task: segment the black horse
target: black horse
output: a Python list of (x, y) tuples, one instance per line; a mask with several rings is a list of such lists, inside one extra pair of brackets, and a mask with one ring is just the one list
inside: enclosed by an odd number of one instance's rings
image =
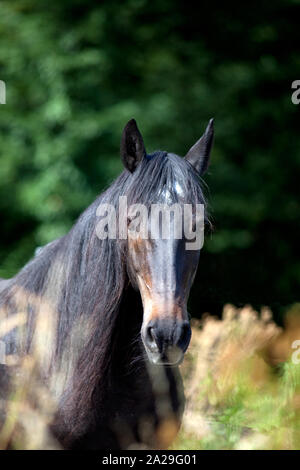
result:
[(186, 250), (184, 239), (153, 237), (146, 239), (131, 232), (129, 218), (126, 225), (127, 237), (101, 238), (97, 235), (98, 209), (100, 204), (111, 204), (118, 214), (120, 197), (126, 195), (128, 206), (139, 203), (149, 208), (156, 203), (206, 205), (199, 177), (207, 170), (213, 137), (213, 120), (210, 121), (204, 134), (183, 158), (160, 150), (148, 156), (135, 120), (130, 120), (124, 129), (121, 142), (121, 155), (125, 169), (117, 179), (80, 217), (68, 234), (44, 247), (13, 279), (0, 281), (0, 300), (1, 322), (5, 322), (15, 315), (23, 314), (22, 327), (14, 327), (1, 338), (5, 345), (7, 355), (36, 354), (41, 379), (47, 383), (57, 405), (55, 415), (50, 426), (51, 431), (62, 447), (69, 449), (83, 448), (106, 449), (126, 448), (141, 444), (153, 447), (166, 446), (167, 442), (161, 439), (165, 423), (177, 432), (183, 409), (183, 393), (178, 366), (189, 344), (191, 333), (186, 305), (190, 289), (197, 268), (200, 250)]

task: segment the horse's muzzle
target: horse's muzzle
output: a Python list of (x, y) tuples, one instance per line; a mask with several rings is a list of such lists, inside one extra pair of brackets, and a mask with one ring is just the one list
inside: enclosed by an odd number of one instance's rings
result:
[(177, 365), (181, 362), (189, 344), (191, 336), (191, 329), (188, 321), (177, 320), (173, 318), (165, 317), (152, 320), (142, 329), (142, 338), (149, 360), (156, 364)]

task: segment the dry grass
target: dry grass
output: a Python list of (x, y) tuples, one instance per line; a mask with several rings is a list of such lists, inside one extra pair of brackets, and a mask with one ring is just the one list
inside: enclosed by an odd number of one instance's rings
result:
[[(258, 313), (247, 307), (240, 310), (228, 305), (224, 307), (222, 320), (207, 315), (202, 321), (194, 321), (192, 342), (182, 369), (185, 385), (187, 403), (181, 430), (172, 447), (174, 449), (300, 449), (300, 365), (293, 364), (291, 360), (293, 341), (300, 340), (300, 304), (296, 304), (287, 314), (284, 329), (279, 328), (273, 321), (271, 312), (266, 308)], [(4, 369), (13, 371), (18, 367), (18, 373), (14, 375), (12, 388), (9, 392), (9, 401), (4, 400), (5, 393), (0, 394), (0, 448), (31, 449), (55, 449), (60, 448), (48, 432), (48, 425), (55, 411), (55, 404), (49, 391), (39, 378), (40, 351), (35, 358), (27, 356), (20, 361), (13, 357), (5, 356), (4, 361), (7, 366), (0, 365), (0, 386), (5, 382)], [(18, 325), (24, 325), (24, 319), (22, 315), (0, 325), (0, 337)], [(44, 348), (39, 344), (38, 349), (44, 353)]]
[(192, 343), (181, 371), (184, 377), (187, 403), (181, 432), (172, 448), (177, 449), (300, 449), (300, 364), (294, 364), (291, 360), (293, 340), (300, 340), (300, 304), (293, 307), (287, 315), (284, 329), (280, 329), (272, 320), (271, 312), (266, 308), (259, 314), (248, 306), (242, 309), (237, 309), (229, 305), (225, 305), (222, 320), (207, 316), (200, 322), (194, 322)]

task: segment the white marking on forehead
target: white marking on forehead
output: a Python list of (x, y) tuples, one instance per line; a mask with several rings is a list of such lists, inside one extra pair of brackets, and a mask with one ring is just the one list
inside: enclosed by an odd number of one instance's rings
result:
[(168, 202), (172, 202), (173, 198), (172, 197), (172, 193), (173, 195), (176, 194), (179, 198), (182, 197), (183, 199), (184, 195), (184, 189), (182, 185), (177, 181), (176, 180), (172, 189), (172, 191), (171, 193), (170, 188), (166, 187), (165, 187), (161, 193), (162, 197)]
[[(165, 199), (167, 203), (172, 203), (173, 200), (172, 195), (176, 194), (179, 198), (183, 198), (185, 193), (185, 191), (184, 187), (181, 182), (177, 181), (175, 181), (171, 191), (169, 187), (165, 187), (161, 193), (161, 196)], [(172, 157), (176, 157), (178, 158), (175, 154), (169, 153), (167, 155), (172, 158)]]
[(184, 189), (178, 181), (176, 181), (175, 184), (175, 191), (177, 195), (183, 197), (184, 195)]

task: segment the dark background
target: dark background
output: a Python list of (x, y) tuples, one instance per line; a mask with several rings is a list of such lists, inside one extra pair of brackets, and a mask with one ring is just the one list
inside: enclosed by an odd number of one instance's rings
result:
[(299, 248), (299, 172), (300, 154), (299, 123), (300, 107), (291, 103), (291, 83), (300, 77), (299, 31), (300, 2), (289, 0), (226, 2), (163, 0), (92, 1), (88, 0), (2, 0), (0, 4), (0, 77), (7, 85), (7, 105), (0, 105), (0, 277), (11, 277), (33, 255), (34, 249), (65, 233), (80, 214), (122, 169), (119, 157), (119, 144), (122, 128), (130, 118), (135, 117), (142, 132), (148, 152), (159, 148), (183, 155), (200, 136), (210, 118), (215, 117), (215, 141), (210, 168), (206, 178), (214, 232), (207, 236), (190, 302), (190, 311), (196, 316), (205, 311), (219, 314), (227, 301), (237, 305), (270, 306), (279, 322), (288, 306), (299, 299), (298, 288), (300, 277)]

